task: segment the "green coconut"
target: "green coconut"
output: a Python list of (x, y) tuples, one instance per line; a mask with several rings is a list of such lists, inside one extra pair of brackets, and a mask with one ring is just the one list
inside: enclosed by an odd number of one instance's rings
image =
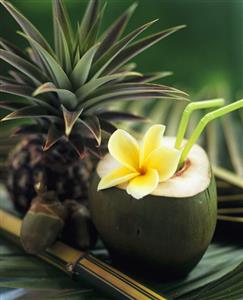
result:
[[(109, 153), (99, 163), (90, 186), (90, 207), (93, 221), (104, 242), (114, 259), (145, 271), (152, 270), (168, 276), (178, 277), (185, 275), (193, 269), (205, 252), (213, 236), (216, 224), (217, 208), (217, 198), (215, 181), (207, 155), (199, 145), (194, 145), (191, 150), (183, 167), (169, 180), (160, 184), (153, 193), (139, 200), (132, 198), (126, 191), (126, 184), (104, 190), (97, 191), (97, 187), (101, 177), (116, 167), (116, 163)], [(174, 145), (176, 139), (172, 137), (164, 137), (163, 142), (168, 145)]]

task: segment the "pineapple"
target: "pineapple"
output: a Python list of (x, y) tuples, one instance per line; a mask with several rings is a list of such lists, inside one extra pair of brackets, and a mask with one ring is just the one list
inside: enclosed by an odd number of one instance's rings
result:
[(24, 213), (29, 209), (32, 198), (36, 197), (36, 187), (44, 184), (46, 191), (55, 190), (60, 200), (71, 199), (84, 203), (87, 199), (87, 185), (96, 159), (92, 158), (101, 154), (107, 137), (116, 129), (113, 121), (128, 120), (141, 121), (141, 117), (128, 113), (108, 109), (109, 104), (118, 101), (158, 98), (163, 99), (184, 99), (186, 94), (174, 88), (159, 84), (151, 83), (156, 79), (163, 77), (165, 73), (144, 74), (134, 71), (134, 64), (129, 63), (132, 58), (157, 42), (185, 26), (173, 27), (138, 40), (133, 41), (156, 21), (149, 22), (121, 37), (128, 22), (136, 7), (135, 3), (130, 7), (103, 33), (99, 34), (100, 25), (103, 17), (105, 6), (101, 7), (100, 2), (96, 0), (89, 0), (85, 13), (75, 32), (71, 25), (68, 14), (61, 0), (53, 0), (54, 50), (36, 28), (18, 11), (8, 1), (0, 0), (0, 2), (16, 21), (23, 31), (18, 33), (29, 43), (29, 47), (24, 52), (4, 39), (0, 38), (0, 58), (15, 69), (9, 72), (9, 76), (1, 76), (0, 92), (10, 94), (19, 97), (0, 99), (0, 107), (8, 109), (8, 113), (2, 118), (1, 122), (11, 122), (18, 119), (18, 126), (14, 131), (14, 135), (21, 137), (22, 141), (10, 156), (9, 163), (8, 189), (17, 208)]

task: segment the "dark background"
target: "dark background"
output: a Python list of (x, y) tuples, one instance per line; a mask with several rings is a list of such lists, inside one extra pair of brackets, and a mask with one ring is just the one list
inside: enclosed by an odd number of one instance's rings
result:
[[(133, 28), (153, 19), (159, 18), (159, 21), (148, 30), (150, 33), (180, 24), (186, 24), (187, 28), (180, 31), (162, 41), (137, 57), (138, 70), (145, 71), (159, 71), (170, 70), (174, 72), (174, 76), (163, 81), (188, 91), (191, 95), (192, 101), (204, 97), (224, 96), (231, 101), (243, 96), (242, 73), (242, 60), (243, 56), (242, 45), (243, 1), (236, 1), (232, 0), (224, 1), (213, 0), (209, 1), (190, 0), (140, 0), (138, 7), (128, 26), (128, 30)], [(52, 28), (51, 0), (11, 0), (10, 2), (23, 12), (52, 43)], [(0, 12), (0, 35), (10, 40), (24, 48), (27, 43), (15, 33), (19, 28), (8, 13), (1, 7)], [(134, 1), (130, 0), (108, 0), (103, 26), (106, 27)], [(66, 3), (70, 12), (73, 23), (82, 17), (87, 0), (67, 0)], [(1, 73), (6, 72), (6, 67), (1, 61)]]

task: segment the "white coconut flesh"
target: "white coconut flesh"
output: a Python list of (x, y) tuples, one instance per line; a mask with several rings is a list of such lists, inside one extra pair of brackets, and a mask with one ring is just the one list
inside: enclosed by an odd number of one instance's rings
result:
[[(172, 177), (168, 180), (159, 184), (151, 195), (160, 196), (182, 198), (190, 197), (195, 195), (205, 190), (209, 186), (211, 179), (211, 170), (210, 165), (207, 154), (199, 145), (195, 144), (191, 149), (189, 154), (187, 158), (185, 166)], [(120, 167), (120, 164), (108, 153), (99, 163), (97, 167), (97, 175), (101, 178), (108, 174), (115, 169)], [(170, 147), (174, 147), (175, 141), (175, 137), (163, 137), (163, 145)], [(127, 183), (116, 186), (120, 189), (126, 190)], [(182, 143), (185, 144), (186, 140)]]

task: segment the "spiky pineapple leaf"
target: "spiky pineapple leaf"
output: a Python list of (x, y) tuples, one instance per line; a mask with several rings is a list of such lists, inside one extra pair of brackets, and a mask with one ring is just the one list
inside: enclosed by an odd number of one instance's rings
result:
[(38, 104), (41, 106), (48, 108), (51, 112), (56, 113), (56, 109), (46, 101), (46, 100), (31, 96), (34, 91), (33, 89), (27, 86), (19, 85), (15, 84), (3, 83), (1, 84), (0, 85), (0, 92), (6, 93), (19, 96), (24, 98), (28, 99), (34, 103)]
[(156, 98), (160, 98), (177, 99), (186, 100), (185, 95), (176, 89), (169, 87), (160, 85), (144, 83), (131, 84), (129, 83), (118, 83), (120, 84), (115, 84), (111, 86), (106, 87), (102, 87), (96, 90), (96, 92), (90, 95), (87, 99), (83, 100), (81, 104), (87, 103), (84, 108), (87, 110), (97, 105), (103, 104), (110, 101), (125, 100), (147, 99)]
[(97, 145), (98, 147), (101, 143), (101, 129), (99, 119), (98, 120), (97, 116), (91, 115), (85, 115), (83, 118), (78, 120), (84, 127), (89, 130), (91, 134), (95, 139), (97, 143)]
[(188, 101), (188, 99), (180, 96), (176, 96), (175, 94), (167, 92), (160, 91), (158, 90), (150, 91), (146, 91), (142, 90), (144, 91), (140, 91), (134, 92), (132, 91), (123, 93), (120, 95), (115, 94), (117, 93), (112, 93), (93, 98), (91, 103), (91, 100), (88, 105), (84, 106), (84, 110), (90, 112), (94, 110), (97, 110), (98, 107), (103, 106), (107, 103), (111, 102), (124, 101), (132, 101), (154, 99), (160, 99), (175, 100)]
[(145, 121), (146, 119), (140, 115), (133, 114), (128, 112), (112, 111), (103, 111), (101, 112), (96, 114), (99, 119), (103, 119), (109, 121), (119, 121), (123, 120), (130, 121)]
[(165, 85), (150, 83), (126, 83), (120, 82), (122, 83), (116, 83), (111, 86), (100, 87), (100, 88), (96, 90), (97, 91), (91, 95), (101, 95), (107, 93), (111, 93), (116, 92), (120, 93), (132, 91), (156, 91), (169, 92), (174, 93), (180, 95), (188, 96), (188, 94), (177, 89), (173, 87), (170, 87)]
[(26, 59), (27, 57), (23, 51), (10, 42), (5, 39), (1, 37), (0, 38), (0, 44), (1, 48), (5, 50), (23, 58)]
[(27, 76), (37, 85), (41, 84), (41, 80), (45, 79), (44, 78), (43, 74), (40, 71), (36, 66), (32, 64), (28, 61), (12, 53), (5, 50), (0, 50), (0, 59), (3, 60), (11, 65), (18, 70), (19, 70)]
[(38, 87), (33, 93), (33, 96), (37, 96), (43, 94), (53, 92), (57, 93), (60, 99), (60, 103), (66, 107), (67, 109), (71, 109), (77, 105), (78, 101), (76, 95), (71, 92), (71, 91), (64, 89), (57, 88), (54, 84), (50, 82), (46, 82)]
[(80, 102), (84, 99), (91, 93), (101, 86), (106, 84), (117, 79), (121, 79), (123, 80), (127, 77), (141, 77), (142, 75), (141, 73), (135, 72), (124, 72), (122, 73), (118, 73), (111, 75), (104, 76), (96, 79), (93, 79), (88, 82), (81, 87), (76, 91), (76, 94)]
[(16, 80), (13, 78), (1, 75), (0, 76), (0, 82), (1, 86), (3, 84), (16, 84)]
[[(29, 111), (30, 103), (35, 105), (40, 112), (39, 117), (34, 116), (35, 121), (40, 123), (40, 134), (48, 134), (47, 127), (51, 124), (64, 131), (70, 137), (75, 134), (85, 141), (93, 136), (95, 142), (92, 151), (96, 152), (97, 144), (100, 145), (101, 132), (106, 126), (110, 132), (116, 128), (108, 121), (122, 118), (131, 119), (129, 115), (116, 112), (99, 115), (99, 108), (111, 102), (121, 100), (132, 100), (156, 98), (181, 99), (186, 97), (176, 89), (146, 85), (142, 86), (137, 84), (158, 79), (160, 75), (148, 75), (139, 81), (138, 77), (142, 75), (131, 71), (136, 65), (120, 63), (115, 72), (102, 76), (108, 67), (112, 65), (116, 57), (125, 50), (130, 48), (136, 37), (156, 21), (143, 25), (126, 35), (121, 40), (120, 38), (135, 8), (136, 3), (129, 8), (98, 38), (98, 32), (104, 11), (104, 6), (100, 9), (98, 0), (89, 1), (83, 20), (79, 25), (74, 38), (69, 18), (62, 0), (53, 0), (53, 13), (54, 33), (56, 54), (34, 26), (13, 7), (5, 1), (1, 0), (25, 32), (20, 34), (29, 42), (30, 46), (27, 51), (29, 57), (25, 60), (38, 69), (42, 76), (38, 76), (39, 82), (32, 82), (25, 73), (13, 72), (12, 76), (17, 84), (13, 84), (13, 79), (3, 78), (0, 89), (6, 93), (18, 95), (27, 99), (28, 103), (19, 104), (23, 109), (16, 111), (16, 116), (10, 115), (12, 117), (24, 118), (23, 111), (27, 111), (28, 118), (32, 117)], [(17, 50), (10, 46), (3, 44), (4, 51), (16, 55)], [(132, 83), (135, 88), (118, 84)], [(42, 121), (48, 122), (48, 126), (44, 128)], [(48, 115), (43, 115), (40, 111), (46, 111)], [(17, 107), (12, 101), (12, 108)], [(146, 48), (143, 43), (141, 51)], [(152, 43), (151, 38), (148, 43)], [(85, 145), (85, 149), (90, 148)]]
[(48, 111), (48, 110), (42, 107), (35, 105), (31, 105), (15, 111), (9, 114), (2, 119), (1, 120), (1, 121), (5, 121), (17, 119), (30, 118), (40, 118), (40, 116), (42, 117), (49, 118), (53, 119), (57, 117), (53, 116)]
[(106, 2), (103, 6), (103, 7), (98, 14), (96, 19), (87, 36), (83, 44), (83, 52), (85, 52), (92, 47), (92, 45), (96, 44), (100, 27), (102, 21), (106, 6), (107, 3)]
[(15, 102), (5, 101), (0, 101), (0, 108), (2, 108), (13, 111), (20, 109), (26, 106), (26, 104), (18, 102), (15, 99)]
[(156, 72), (144, 74), (141, 76), (136, 76), (133, 78), (129, 78), (122, 81), (124, 82), (128, 82), (133, 83), (131, 82), (138, 83), (136, 82), (145, 83), (153, 82), (159, 79), (160, 79), (173, 75), (173, 73), (168, 71), (166, 73), (166, 71), (164, 72)]
[[(79, 34), (80, 38), (79, 37), (80, 42), (85, 40), (97, 17), (99, 9), (99, 1), (97, 0), (90, 0), (87, 7), (81, 23), (80, 28)], [(83, 44), (80, 44), (80, 48), (82, 49)]]
[(62, 88), (69, 89), (71, 88), (71, 84), (65, 72), (64, 71), (53, 56), (48, 53), (41, 45), (28, 36), (23, 33), (19, 32), (20, 36), (21, 35), (25, 38), (33, 43), (33, 46), (39, 54), (42, 59), (45, 63), (50, 72), (50, 75), (58, 86)]
[[(67, 44), (69, 45), (69, 50), (72, 51), (73, 41), (73, 33), (71, 24), (68, 13), (67, 12), (65, 7), (62, 2), (62, 0), (54, 0), (52, 1), (53, 9), (54, 29), (54, 33), (55, 45), (56, 45), (55, 50), (58, 50), (58, 40), (60, 37), (58, 33), (60, 31), (56, 31), (56, 29), (60, 26), (64, 35), (65, 36), (67, 40)], [(55, 20), (58, 20), (58, 23), (55, 22)]]
[[(68, 75), (72, 70), (72, 50), (70, 50), (70, 47), (66, 37), (63, 31), (62, 26), (58, 23), (60, 22), (59, 20), (55, 20), (55, 21), (57, 24), (56, 29), (55, 29), (59, 38), (59, 49), (57, 53), (57, 55), (57, 56), (62, 67)], [(59, 53), (60, 51), (60, 54), (58, 54)]]
[(158, 42), (162, 39), (175, 32), (185, 27), (185, 25), (180, 25), (182, 26), (178, 26), (167, 29), (138, 41), (131, 45), (121, 51), (107, 67), (104, 71), (104, 74), (108, 74), (113, 72), (119, 68), (120, 66), (124, 64), (143, 51)]
[(117, 128), (113, 123), (112, 123), (106, 120), (101, 118), (99, 121), (100, 121), (101, 130), (102, 130), (110, 134), (111, 134), (118, 129)]
[(126, 25), (131, 17), (137, 6), (137, 3), (133, 3), (113, 24), (103, 33), (99, 40), (101, 42), (98, 50), (95, 56), (95, 61), (99, 59), (119, 38), (122, 34), (126, 26)]
[(44, 151), (47, 151), (49, 149), (58, 141), (64, 136), (63, 132), (62, 132), (56, 128), (55, 124), (51, 124), (48, 131), (46, 141), (45, 139), (45, 144), (43, 148)]
[(41, 34), (28, 19), (24, 16), (17, 10), (15, 9), (13, 5), (8, 2), (4, 0), (0, 0), (0, 2), (7, 10), (13, 17), (27, 35), (31, 37), (31, 39), (35, 41), (39, 44), (50, 53), (54, 54), (52, 50), (49, 45), (45, 39)]
[(16, 83), (16, 82), (23, 85), (34, 86), (30, 79), (24, 74), (17, 71), (15, 71), (11, 70), (10, 72), (9, 70), (9, 75), (14, 79), (14, 83)]
[(82, 107), (80, 110), (74, 111), (68, 111), (62, 104), (61, 106), (63, 114), (64, 121), (65, 127), (65, 132), (66, 136), (69, 136), (71, 134), (73, 127), (80, 116), (83, 110)]
[(74, 68), (72, 73), (70, 76), (70, 77), (72, 80), (76, 89), (80, 88), (86, 81), (89, 75), (90, 70), (94, 56), (99, 46), (99, 44), (96, 44), (85, 53), (79, 61)]
[(32, 62), (38, 66), (39, 66), (42, 71), (46, 77), (47, 75), (48, 77), (48, 71), (44, 64), (43, 63), (37, 51), (33, 51), (35, 50), (30, 47), (28, 47), (27, 46), (26, 51), (31, 62)]
[(158, 20), (154, 20), (154, 21), (149, 22), (141, 26), (130, 33), (122, 39), (117, 42), (93, 65), (92, 70), (92, 74), (94, 74), (93, 78), (95, 78), (99, 77), (106, 68), (115, 58), (120, 52), (140, 34), (157, 21)]

